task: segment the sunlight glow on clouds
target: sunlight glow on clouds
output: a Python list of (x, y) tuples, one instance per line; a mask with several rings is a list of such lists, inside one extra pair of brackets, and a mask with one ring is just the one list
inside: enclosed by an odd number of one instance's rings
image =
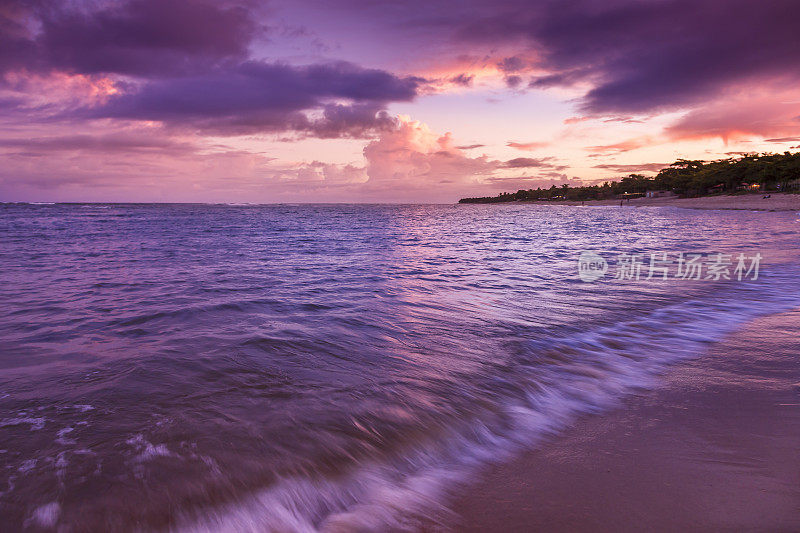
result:
[(610, 179), (631, 172), (652, 172), (677, 158), (716, 158), (739, 152), (783, 151), (800, 145), (800, 47), (793, 0), (776, 0), (755, 6), (746, 0), (668, 0), (470, 1), (457, 7), (442, 1), (371, 2), (368, 7), (358, 0), (261, 3), (249, 0), (99, 0), (91, 3), (6, 0), (0, 10), (0, 200), (207, 201), (454, 201), (463, 196), (586, 180)]

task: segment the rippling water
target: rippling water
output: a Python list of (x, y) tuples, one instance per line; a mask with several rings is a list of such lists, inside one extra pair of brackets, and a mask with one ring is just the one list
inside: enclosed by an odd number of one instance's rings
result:
[[(703, 354), (704, 347), (752, 318), (800, 305), (800, 247), (798, 214), (536, 206), (390, 206), (38, 205), (4, 204), (0, 209), (0, 517), (10, 529), (108, 530), (334, 530), (414, 528), (421, 516), (436, 520), (444, 491), (468, 478), (477, 466), (506, 457), (569, 423), (577, 414), (606, 408), (637, 387), (651, 387), (666, 364)], [(585, 248), (606, 252), (760, 252), (767, 258), (758, 281), (712, 282), (618, 280), (584, 283), (577, 278), (576, 259)]]

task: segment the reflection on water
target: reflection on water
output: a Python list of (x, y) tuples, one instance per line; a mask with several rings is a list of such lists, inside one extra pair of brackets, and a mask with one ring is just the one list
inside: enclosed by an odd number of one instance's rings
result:
[[(754, 317), (798, 306), (798, 225), (793, 214), (641, 209), (515, 206), (407, 206), (5, 205), (0, 208), (0, 316), (0, 515), (12, 528), (233, 530), (273, 528), (295, 530), (413, 527), (415, 516), (436, 513), (442, 492), (485, 461), (498, 460), (571, 422), (576, 413), (606, 408), (635, 387), (650, 386), (667, 363), (701, 354), (707, 345)], [(577, 257), (587, 248), (613, 254), (651, 251), (738, 252), (760, 250), (766, 260), (758, 281), (710, 283), (617, 280), (583, 283), (577, 278)]]

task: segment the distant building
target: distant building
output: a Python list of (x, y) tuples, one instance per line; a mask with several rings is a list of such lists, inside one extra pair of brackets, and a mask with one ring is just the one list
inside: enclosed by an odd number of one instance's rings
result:
[(648, 198), (653, 198), (668, 197), (675, 196), (675, 193), (671, 191), (647, 191), (644, 195)]

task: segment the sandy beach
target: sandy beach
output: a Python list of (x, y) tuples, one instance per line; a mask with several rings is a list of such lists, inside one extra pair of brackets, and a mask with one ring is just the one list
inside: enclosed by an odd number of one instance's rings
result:
[[(634, 207), (653, 206), (670, 206), (683, 208), (717, 210), (752, 210), (775, 211), (800, 211), (800, 194), (772, 193), (769, 198), (764, 198), (764, 194), (710, 196), (697, 198), (639, 198), (624, 201), (622, 205)], [(555, 205), (617, 206), (621, 205), (619, 200), (593, 200), (584, 202), (575, 201), (563, 202), (534, 202), (538, 204)]]
[(604, 415), (585, 417), (563, 435), (509, 463), (486, 468), (478, 482), (462, 491), (451, 504), (460, 518), (458, 531), (709, 531), (713, 530), (800, 531), (800, 397), (800, 366), (797, 362), (800, 346), (797, 334), (800, 310), (787, 313), (760, 319), (712, 348), (702, 358), (677, 366), (665, 376), (661, 388), (628, 398), (619, 409)]

